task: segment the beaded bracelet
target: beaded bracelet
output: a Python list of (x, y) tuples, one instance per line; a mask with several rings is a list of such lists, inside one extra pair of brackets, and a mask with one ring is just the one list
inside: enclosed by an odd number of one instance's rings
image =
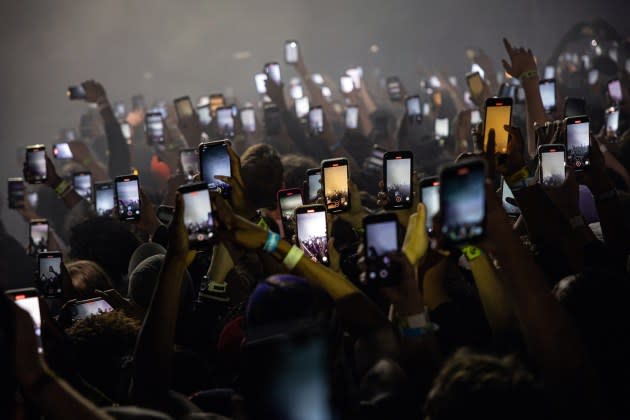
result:
[(304, 255), (303, 250), (294, 245), (293, 245), (290, 250), (285, 257), (282, 262), (285, 267), (290, 271), (294, 269)]

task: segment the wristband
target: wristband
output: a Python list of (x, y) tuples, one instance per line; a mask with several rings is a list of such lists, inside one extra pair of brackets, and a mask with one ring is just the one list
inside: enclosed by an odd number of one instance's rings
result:
[(522, 82), (527, 79), (535, 77), (539, 76), (538, 75), (537, 70), (530, 70), (522, 73), (518, 78), (521, 82)]
[(303, 250), (294, 245), (293, 245), (283, 260), (282, 263), (289, 271), (293, 270), (298, 263), (304, 255)]
[(511, 186), (511, 184), (516, 184), (528, 178), (529, 176), (529, 171), (527, 167), (523, 167), (518, 171), (509, 176), (505, 179), (507, 184)]
[(275, 252), (278, 246), (280, 239), (280, 235), (272, 231), (273, 230), (268, 230), (268, 234), (267, 239), (263, 247), (263, 250), (268, 253), (272, 253)]
[(89, 166), (93, 161), (94, 160), (90, 157), (88, 157), (81, 162), (84, 166), (89, 167)]
[(67, 181), (62, 179), (60, 183), (54, 188), (55, 191), (59, 196), (63, 195), (70, 186), (70, 185)]
[(466, 245), (461, 248), (462, 253), (469, 262), (473, 261), (481, 256), (483, 253), (481, 249), (477, 247), (470, 245)]
[(67, 189), (61, 194), (58, 196), (63, 199), (64, 198), (71, 192), (74, 191), (74, 187), (71, 185), (69, 185)]
[(258, 226), (264, 229), (269, 229), (269, 228), (266, 222), (263, 217), (259, 216), (259, 219), (257, 223), (256, 222), (257, 226)]

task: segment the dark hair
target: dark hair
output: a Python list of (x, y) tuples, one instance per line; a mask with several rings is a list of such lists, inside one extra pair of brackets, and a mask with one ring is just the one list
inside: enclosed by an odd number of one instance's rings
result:
[(299, 154), (287, 154), (282, 156), (281, 160), (284, 172), (284, 180), (285, 188), (303, 188), (303, 183), (306, 177), (306, 173), (307, 169), (318, 167), (319, 163), (309, 157)]
[(94, 290), (106, 290), (114, 288), (111, 280), (105, 271), (95, 262), (87, 260), (79, 260), (65, 264), (70, 276), (74, 290), (78, 294), (77, 299), (86, 299), (96, 297)]
[(245, 150), (241, 157), (242, 175), (248, 197), (252, 204), (256, 208), (276, 208), (276, 194), (278, 190), (282, 188), (283, 180), (283, 166), (279, 155), (273, 147), (267, 144), (256, 144)]

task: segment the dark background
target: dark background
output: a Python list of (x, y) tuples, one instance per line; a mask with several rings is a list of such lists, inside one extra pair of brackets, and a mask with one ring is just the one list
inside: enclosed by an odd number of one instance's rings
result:
[[(21, 175), (16, 158), (16, 148), (33, 143), (51, 144), (61, 127), (76, 127), (85, 105), (68, 101), (65, 96), (66, 87), (93, 77), (103, 83), (111, 100), (125, 100), (128, 105), (133, 94), (144, 93), (148, 101), (159, 98), (170, 99), (188, 94), (195, 99), (200, 95), (231, 88), (240, 101), (255, 99), (253, 76), (269, 60), (283, 61), (283, 41), (290, 38), (299, 40), (310, 71), (327, 73), (336, 79), (348, 66), (363, 65), (367, 73), (379, 69), (382, 76), (398, 74), (410, 91), (418, 84), (417, 67), (440, 68), (460, 78), (470, 69), (464, 54), (466, 46), (482, 46), (498, 62), (503, 55), (501, 37), (506, 36), (517, 44), (527, 44), (543, 60), (547, 58), (558, 39), (577, 21), (604, 18), (625, 36), (629, 34), (630, 1), (536, 0), (509, 1), (437, 0), (432, 1), (396, 0), (230, 0), (218, 1), (126, 0), (62, 0), (44, 1), (22, 0), (14, 2), (3, 1), (0, 7), (0, 50), (2, 54), (0, 69), (0, 146), (0, 179)], [(2, 200), (2, 221), (19, 240), (26, 239), (26, 225), (6, 208), (6, 201)], [(1, 181), (0, 194), (6, 198), (6, 181)], [(294, 73), (283, 66), (283, 79)], [(372, 44), (380, 46), (377, 54), (369, 52)], [(235, 59), (235, 52), (247, 58)]]

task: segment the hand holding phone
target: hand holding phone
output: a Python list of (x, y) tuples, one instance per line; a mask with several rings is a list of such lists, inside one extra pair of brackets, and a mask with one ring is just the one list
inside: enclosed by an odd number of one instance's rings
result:
[(273, 81), (277, 84), (281, 84), (281, 78), (280, 67), (278, 63), (276, 62), (271, 62), (266, 64), (265, 63), (264, 72), (268, 78)]
[(43, 353), (42, 337), (41, 332), (41, 315), (38, 291), (34, 288), (25, 288), (21, 289), (6, 290), (5, 295), (18, 306), (29, 314), (33, 322), (33, 326), (37, 342), (38, 353)]
[(52, 251), (50, 252), (42, 252), (38, 253), (38, 275), (36, 283), (37, 288), (43, 296), (53, 298), (60, 297), (62, 293), (62, 282), (61, 278), (62, 274), (62, 255), (60, 252)]
[(117, 208), (117, 214), (119, 219), (125, 221), (136, 221), (140, 219), (141, 209), (141, 201), (138, 175), (130, 174), (116, 177), (114, 181), (115, 191), (115, 196)]
[(420, 182), (420, 201), (426, 206), (426, 228), (429, 233), (433, 233), (433, 218), (440, 212), (440, 185), (438, 176), (430, 177), (423, 178)]
[(538, 155), (540, 171), (540, 177), (539, 182), (544, 185), (550, 187), (557, 187), (563, 184), (565, 180), (565, 149), (564, 145), (558, 144), (547, 144), (538, 146)]
[(225, 197), (229, 197), (231, 189), (230, 185), (216, 178), (216, 176), (232, 176), (230, 157), (227, 148), (230, 141), (224, 140), (202, 143), (199, 146), (199, 166), (201, 179), (207, 183), (210, 190), (220, 193)]
[(328, 236), (326, 218), (326, 211), (323, 205), (316, 204), (314, 205), (302, 206), (295, 209), (298, 242), (305, 255), (313, 261), (326, 265), (330, 264), (328, 252)]
[(36, 255), (40, 252), (44, 252), (48, 250), (49, 231), (49, 227), (47, 219), (31, 219), (29, 223), (29, 245), (30, 255)]
[(566, 134), (566, 160), (567, 164), (573, 167), (577, 172), (585, 170), (590, 164), (590, 127), (588, 117), (584, 116), (565, 118)]
[(207, 183), (202, 181), (197, 183), (181, 186), (178, 190), (182, 196), (184, 203), (184, 223), (187, 229), (189, 244), (192, 249), (209, 248), (209, 240), (213, 237), (215, 224), (211, 202)]
[(422, 108), (419, 95), (414, 95), (406, 98), (405, 103), (406, 112), (408, 117), (410, 121), (418, 123), (422, 122), (423, 115), (422, 114)]
[(165, 129), (163, 117), (162, 113), (156, 112), (152, 112), (145, 115), (145, 130), (147, 138), (147, 141), (150, 146), (158, 144), (165, 144)]
[(45, 183), (47, 179), (47, 174), (46, 151), (44, 144), (38, 144), (36, 145), (31, 145), (26, 147), (26, 161), (28, 172), (26, 181), (31, 184), (36, 184)]
[(412, 182), (413, 162), (413, 154), (409, 151), (398, 151), (394, 152), (389, 152), (385, 153), (383, 163), (383, 178), (385, 185), (385, 191), (387, 195), (387, 209), (407, 209), (411, 207), (413, 200)]
[(324, 130), (324, 117), (323, 110), (321, 106), (315, 106), (310, 109), (309, 114), (309, 127), (311, 132), (315, 135), (320, 135)]
[(367, 281), (379, 287), (389, 287), (400, 283), (400, 267), (391, 258), (389, 254), (400, 252), (400, 244), (398, 220), (394, 214), (388, 213), (368, 216), (363, 219), (365, 252), (365, 259), (367, 270)]
[(285, 54), (285, 60), (287, 64), (296, 64), (299, 59), (299, 50), (297, 41), (293, 40), (286, 41), (284, 46)]
[(308, 203), (316, 203), (318, 196), (318, 192), (322, 189), (321, 182), (321, 168), (311, 168), (306, 171), (306, 175), (308, 188), (308, 193), (307, 197)]
[(511, 98), (488, 98), (485, 103), (484, 136), (484, 150), (487, 150), (487, 146), (490, 130), (493, 129), (495, 134), (495, 153), (500, 154), (507, 154), (508, 133), (503, 127), (511, 125), (512, 104), (513, 102)]
[(95, 209), (98, 216), (103, 216), (112, 217), (116, 206), (113, 182), (109, 181), (94, 183), (94, 199)]
[(24, 208), (25, 191), (25, 187), (24, 182), (22, 178), (17, 177), (15, 178), (8, 178), (8, 195), (9, 193), (8, 205), (10, 209), (20, 209)]
[(351, 206), (350, 190), (349, 185), (349, 169), (348, 160), (344, 158), (330, 159), (322, 161), (322, 180), (324, 196), (324, 201), (328, 212), (335, 213), (349, 211)]
[(291, 241), (295, 232), (295, 209), (303, 205), (302, 193), (300, 189), (295, 188), (291, 189), (286, 189), (278, 191), (277, 196), (278, 205), (281, 213), (284, 235), (285, 239)]

